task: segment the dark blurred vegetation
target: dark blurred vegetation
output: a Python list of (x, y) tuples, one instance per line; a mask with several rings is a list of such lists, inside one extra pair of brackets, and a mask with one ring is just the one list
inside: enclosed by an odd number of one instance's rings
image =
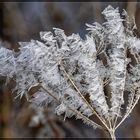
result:
[[(43, 2), (41, 3), (37, 2), (17, 3), (16, 2), (10, 3), (2, 2), (4, 3), (0, 3), (0, 38), (5, 44), (7, 48), (14, 49), (18, 48), (18, 41), (30, 41), (30, 39), (39, 39), (39, 31), (45, 31), (52, 30), (53, 27), (57, 27), (65, 30), (65, 34), (69, 35), (73, 33), (79, 33), (82, 38), (84, 38), (84, 34), (87, 33), (85, 23), (91, 23), (96, 21), (102, 23), (104, 19), (101, 14), (101, 12), (106, 6), (110, 4), (115, 7), (119, 7), (119, 10), (126, 9), (130, 16), (134, 16), (136, 20), (136, 24), (138, 29), (135, 33), (140, 37), (140, 3), (132, 2), (119, 3), (117, 2), (110, 3), (104, 2), (78, 2), (80, 3), (64, 2), (47, 3)], [(29, 104), (24, 98), (20, 100), (18, 99), (14, 100), (14, 94), (11, 94), (11, 85), (5, 86), (4, 83), (5, 79), (1, 77), (0, 80), (0, 137), (57, 137), (61, 138), (72, 137), (105, 137), (106, 134), (98, 130), (94, 130), (90, 127), (84, 124), (80, 121), (73, 118), (64, 120), (64, 116), (59, 117), (55, 115), (53, 110), (49, 107), (43, 110), (37, 109), (29, 105)], [(140, 104), (138, 104), (133, 113), (122, 125), (117, 132), (117, 137), (140, 137), (140, 118), (139, 120), (140, 112)]]

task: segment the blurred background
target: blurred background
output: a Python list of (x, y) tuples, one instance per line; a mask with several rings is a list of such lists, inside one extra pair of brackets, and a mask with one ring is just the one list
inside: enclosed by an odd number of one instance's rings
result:
[[(100, 12), (105, 9), (104, 8), (110, 4), (114, 7), (119, 7), (120, 11), (124, 9), (128, 12), (129, 16), (134, 16), (136, 20), (137, 30), (136, 32), (137, 36), (140, 36), (140, 3), (136, 2), (126, 2), (74, 2), (23, 2), (19, 3), (15, 2), (6, 2), (0, 3), (0, 40), (5, 43), (5, 47), (12, 49), (18, 49), (18, 41), (30, 41), (30, 39), (39, 39), (39, 31), (52, 31), (52, 28), (55, 27), (65, 30), (66, 35), (69, 35), (73, 33), (79, 33), (82, 38), (84, 38), (86, 32), (87, 34), (85, 23), (90, 23), (97, 22), (102, 23), (104, 20)], [(14, 100), (14, 94), (11, 93), (11, 85), (5, 86), (5, 79), (0, 76), (0, 137), (6, 138), (17, 137), (34, 137), (38, 138), (43, 137), (53, 137), (63, 139), (68, 137), (72, 137), (83, 138), (83, 137), (90, 138), (106, 137), (105, 133), (99, 130), (94, 130), (90, 127), (84, 124), (79, 120), (75, 120), (75, 118), (67, 119), (64, 122), (64, 116), (56, 116), (51, 108), (51, 106), (47, 108), (43, 109), (37, 109), (33, 107), (23, 98), (20, 100), (18, 99)], [(121, 126), (116, 133), (117, 137), (140, 138), (140, 103), (134, 110), (132, 114)]]

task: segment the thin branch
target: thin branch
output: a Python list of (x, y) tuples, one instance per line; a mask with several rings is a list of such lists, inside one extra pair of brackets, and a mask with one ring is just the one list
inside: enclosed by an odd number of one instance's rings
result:
[[(132, 107), (134, 103), (135, 91), (135, 89), (133, 89), (129, 91), (132, 91), (132, 98), (130, 103), (129, 108), (125, 114), (125, 115), (129, 112)], [(129, 98), (129, 100), (130, 100), (130, 99)]]
[(133, 105), (127, 113), (120, 122), (115, 128), (116, 129), (123, 123), (121, 122), (125, 122), (124, 121), (129, 115), (132, 111), (138, 102), (140, 97), (140, 96), (139, 96), (136, 101), (135, 101)]
[(105, 49), (103, 41), (99, 43), (101, 44), (99, 45), (97, 51), (96, 49), (97, 53), (97, 56), (101, 54), (103, 52), (104, 52)]
[(90, 119), (84, 115), (80, 112), (72, 108), (69, 107), (67, 107), (78, 115), (81, 116), (81, 117), (92, 125), (94, 126), (92, 127), (96, 126), (100, 129), (102, 129), (106, 131), (108, 130), (106, 129), (94, 122)]
[(109, 84), (110, 80), (108, 77), (106, 80), (105, 78), (105, 82), (104, 80), (103, 85), (104, 87)]

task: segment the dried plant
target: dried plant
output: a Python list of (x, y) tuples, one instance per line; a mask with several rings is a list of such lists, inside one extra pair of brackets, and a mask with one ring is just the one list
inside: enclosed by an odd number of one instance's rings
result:
[[(98, 23), (94, 23), (91, 25), (87, 24), (89, 32), (86, 36), (85, 40), (81, 39), (78, 34), (73, 34), (67, 37), (62, 29), (54, 28), (54, 34), (51, 32), (40, 32), (40, 35), (42, 42), (35, 40), (31, 40), (31, 42), (20, 42), (20, 51), (16, 53), (3, 47), (0, 48), (0, 74), (16, 80), (16, 86), (14, 90), (20, 98), (24, 95), (26, 95), (27, 100), (36, 105), (43, 106), (43, 107), (51, 103), (55, 108), (55, 113), (59, 115), (64, 114), (65, 118), (74, 116), (78, 119), (82, 119), (84, 123), (103, 130), (108, 131), (112, 139), (115, 139), (115, 131), (129, 115), (139, 100), (140, 94), (140, 67), (139, 63), (140, 59), (139, 55), (140, 49), (140, 41), (134, 34), (135, 24), (124, 10), (121, 16), (118, 8), (114, 9), (112, 6), (108, 6), (102, 13), (107, 21), (101, 25)], [(29, 92), (36, 86), (38, 90), (30, 95)], [(96, 116), (99, 120), (98, 122), (94, 122), (93, 116)]]

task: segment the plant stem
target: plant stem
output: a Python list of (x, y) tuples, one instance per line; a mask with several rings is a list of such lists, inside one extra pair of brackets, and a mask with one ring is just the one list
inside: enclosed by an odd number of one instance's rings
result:
[(116, 140), (115, 131), (113, 130), (109, 130), (110, 136), (112, 140)]

